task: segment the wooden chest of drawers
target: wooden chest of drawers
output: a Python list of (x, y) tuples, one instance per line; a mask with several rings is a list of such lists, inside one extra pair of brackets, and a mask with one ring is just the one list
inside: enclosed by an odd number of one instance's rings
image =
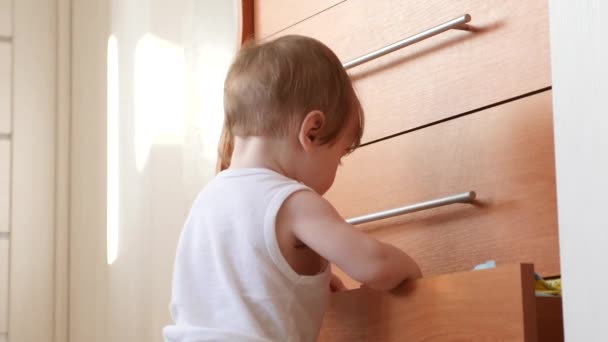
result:
[[(533, 269), (545, 276), (560, 275), (558, 242), (548, 24), (548, 5), (546, 0), (518, 1), (478, 0), (458, 1), (436, 0), (320, 1), (306, 2), (291, 1), (256, 5), (256, 39), (269, 39), (290, 34), (311, 36), (327, 44), (345, 62), (464, 14), (472, 16), (468, 30), (450, 30), (349, 70), (366, 112), (366, 129), (363, 146), (345, 160), (327, 197), (345, 218), (362, 215), (472, 190), (479, 195), (475, 203), (454, 205), (364, 224), (359, 227), (374, 237), (398, 246), (419, 261), (425, 278), (408, 284), (395, 293), (383, 293), (360, 289), (335, 294), (321, 333), (323, 341), (437, 341), (454, 340), (559, 341), (562, 337), (560, 298), (535, 298), (533, 288)], [(495, 270), (470, 272), (473, 266), (492, 259), (500, 266)], [(355, 288), (359, 285), (338, 271), (349, 287)]]
[[(314, 37), (328, 45), (345, 62), (370, 51), (385, 46), (466, 13), (472, 15), (473, 32), (452, 30), (349, 70), (366, 111), (366, 130), (363, 141), (368, 142), (456, 115), (551, 85), (547, 7), (547, 0), (517, 1), (487, 0), (454, 1), (450, 0), (377, 0), (348, 0), (281, 31), (269, 38), (290, 34), (299, 34)], [(269, 16), (258, 19), (273, 22), (282, 16)]]
[(523, 262), (534, 263), (537, 271), (544, 275), (559, 275), (559, 265), (551, 104), (551, 92), (547, 91), (450, 121), (363, 147), (344, 160), (333, 187), (326, 196), (346, 218), (471, 190), (476, 191), (478, 195), (476, 204), (458, 204), (370, 223), (360, 226), (374, 237), (393, 244), (408, 252), (420, 265), (425, 276), (468, 270), (485, 260), (494, 259), (499, 264)]
[(326, 314), (325, 325), (318, 340), (336, 342), (373, 341), (533, 341), (557, 342), (562, 341), (561, 298), (535, 297), (533, 286), (533, 267), (529, 264), (502, 266), (492, 270), (452, 274), (414, 281), (390, 293), (361, 289), (338, 293), (333, 296), (330, 309)]

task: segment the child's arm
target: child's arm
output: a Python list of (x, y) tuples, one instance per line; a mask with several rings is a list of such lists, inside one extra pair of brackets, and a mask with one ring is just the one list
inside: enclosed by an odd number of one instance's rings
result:
[(407, 279), (422, 277), (419, 268), (408, 255), (392, 245), (380, 242), (370, 237), (346, 222), (328, 202), (317, 194), (309, 191), (301, 191), (293, 194), (286, 200), (281, 209), (281, 222), (277, 222), (292, 231), (296, 238), (320, 255), (338, 266), (354, 279), (371, 288), (383, 290), (392, 289)]

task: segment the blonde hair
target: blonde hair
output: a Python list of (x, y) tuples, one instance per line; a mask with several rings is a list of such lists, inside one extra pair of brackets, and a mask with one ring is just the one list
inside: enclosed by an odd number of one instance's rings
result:
[(321, 144), (330, 144), (336, 141), (351, 117), (355, 116), (359, 123), (359, 128), (352, 148), (359, 146), (363, 130), (363, 110), (348, 75), (337, 57), (327, 46), (312, 38), (294, 35), (289, 35), (261, 44), (248, 43), (238, 53), (228, 72), (224, 85), (224, 126), (220, 143), (220, 170), (229, 167), (234, 136), (263, 136), (280, 137), (287, 136), (294, 127), (299, 127), (306, 114), (316, 109), (324, 113), (326, 121), (319, 138)]

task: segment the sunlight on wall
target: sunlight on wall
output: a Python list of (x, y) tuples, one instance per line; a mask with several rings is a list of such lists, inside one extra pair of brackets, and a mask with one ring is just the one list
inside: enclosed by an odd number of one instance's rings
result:
[(119, 234), (119, 188), (120, 184), (119, 179), (119, 100), (118, 53), (118, 46), (116, 37), (113, 35), (108, 39), (107, 52), (107, 160), (107, 192), (106, 203), (107, 207), (106, 216), (107, 263), (110, 265), (118, 258)]
[(134, 96), (135, 157), (137, 170), (141, 172), (145, 168), (152, 145), (183, 145), (185, 129), (184, 114), (184, 84), (185, 64), (184, 51), (182, 47), (148, 33), (141, 38), (136, 45), (134, 73), (135, 77)]
[(200, 55), (198, 63), (197, 77), (201, 93), (202, 102), (199, 117), (200, 138), (202, 143), (202, 154), (205, 159), (211, 161), (215, 161), (217, 157), (217, 147), (221, 132), (224, 117), (223, 113), (223, 85), (226, 74), (235, 52), (225, 47), (211, 44), (206, 44), (201, 48), (206, 53)]

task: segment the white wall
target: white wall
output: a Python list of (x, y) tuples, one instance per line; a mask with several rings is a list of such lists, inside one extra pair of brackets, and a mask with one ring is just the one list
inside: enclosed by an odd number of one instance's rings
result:
[(72, 5), (72, 57), (71, 112), (70, 205), (69, 218), (70, 222), (69, 301), (69, 341), (75, 342), (86, 341), (93, 342), (112, 341), (107, 338), (108, 322), (108, 286), (109, 270), (105, 262), (105, 133), (106, 99), (106, 44), (110, 31), (109, 4), (104, 0), (73, 0)]
[(0, 341), (64, 341), (67, 324), (67, 223), (65, 218), (67, 166), (66, 127), (69, 112), (65, 105), (69, 87), (65, 75), (69, 35), (66, 5), (70, 0), (0, 0)]
[(173, 262), (178, 236), (194, 196), (214, 174), (217, 144), (222, 118), (222, 91), (225, 72), (238, 45), (237, 1), (189, 0), (75, 0), (73, 6), (73, 63), (72, 182), (70, 337), (72, 341), (162, 341), (162, 327), (170, 322), (168, 309)]
[(605, 292), (608, 281), (608, 259), (606, 252), (608, 241), (608, 119), (608, 39), (608, 3), (603, 0), (575, 1), (567, 0), (551, 0), (550, 4), (555, 134), (560, 245), (564, 300), (565, 334), (567, 341), (608, 341), (608, 297)]

